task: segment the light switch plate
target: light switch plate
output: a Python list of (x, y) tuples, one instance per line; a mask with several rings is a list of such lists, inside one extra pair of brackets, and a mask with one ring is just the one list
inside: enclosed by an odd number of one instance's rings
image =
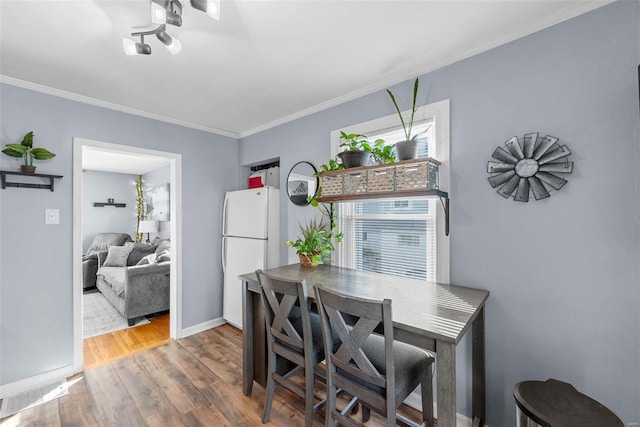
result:
[(45, 209), (45, 224), (49, 225), (52, 224), (59, 224), (59, 209)]

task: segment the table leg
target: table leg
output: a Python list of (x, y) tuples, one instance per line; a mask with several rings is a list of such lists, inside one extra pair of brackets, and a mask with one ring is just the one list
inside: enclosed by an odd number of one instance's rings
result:
[(437, 423), (438, 427), (451, 427), (456, 425), (456, 359), (455, 344), (437, 341), (436, 345), (437, 349), (436, 358), (437, 392)]
[(253, 351), (254, 353), (253, 345), (254, 341), (253, 332), (253, 315), (254, 311), (252, 295), (248, 289), (248, 282), (243, 281), (242, 285), (243, 323), (243, 391), (246, 396), (251, 395), (254, 376)]
[(484, 306), (479, 311), (477, 316), (472, 325), (472, 414), (475, 426), (476, 418), (480, 427), (484, 426), (485, 418), (485, 336), (484, 313)]

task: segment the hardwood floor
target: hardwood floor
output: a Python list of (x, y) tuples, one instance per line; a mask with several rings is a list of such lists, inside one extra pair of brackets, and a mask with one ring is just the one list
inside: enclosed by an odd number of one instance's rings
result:
[[(0, 424), (27, 426), (260, 426), (265, 395), (263, 387), (255, 383), (251, 397), (242, 394), (242, 332), (231, 326), (224, 325), (183, 339), (172, 341), (150, 350), (139, 352), (111, 363), (95, 367), (69, 379), (76, 383), (70, 387), (68, 395), (5, 419)], [(270, 426), (291, 426), (304, 424), (303, 400), (280, 386), (275, 393)], [(373, 413), (367, 426), (384, 425), (384, 420)], [(315, 416), (314, 426), (324, 425), (324, 411), (320, 410)], [(419, 412), (406, 407), (402, 412), (413, 419), (419, 420)], [(360, 413), (353, 416), (359, 421)]]
[(160, 346), (170, 341), (170, 317), (168, 313), (150, 319), (150, 323), (102, 335), (89, 338), (83, 340), (83, 350), (84, 354), (83, 367), (85, 371), (95, 367), (100, 366), (131, 355)]

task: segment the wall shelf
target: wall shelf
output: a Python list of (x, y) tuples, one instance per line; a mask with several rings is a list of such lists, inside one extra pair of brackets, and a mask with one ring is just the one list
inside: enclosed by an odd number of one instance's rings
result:
[[(20, 172), (8, 171), (0, 171), (0, 175), (1, 179), (2, 189), (6, 189), (8, 187), (29, 188), (42, 189), (48, 189), (53, 192), (54, 190), (54, 179), (60, 179), (64, 177), (60, 175), (40, 174), (29, 174)], [(11, 182), (7, 181), (7, 175), (14, 175), (28, 177), (33, 177), (44, 178), (49, 179), (49, 184), (45, 184), (28, 182)]]
[(317, 198), (317, 202), (328, 203), (336, 203), (362, 200), (418, 197), (436, 198), (440, 199), (445, 215), (445, 235), (449, 236), (449, 200), (448, 193), (438, 189), (438, 168), (441, 162), (430, 158), (422, 158), (397, 162), (389, 164), (375, 165), (319, 173), (322, 196)]
[(126, 203), (119, 203), (101, 202), (94, 202), (93, 205), (94, 207), (98, 207), (113, 206), (117, 208), (122, 208), (126, 207)]

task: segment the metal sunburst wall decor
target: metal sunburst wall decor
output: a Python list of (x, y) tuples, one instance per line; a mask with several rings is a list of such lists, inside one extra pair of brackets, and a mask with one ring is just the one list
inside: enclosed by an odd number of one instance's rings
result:
[(562, 177), (572, 173), (573, 162), (568, 161), (568, 157), (571, 153), (567, 146), (558, 144), (559, 138), (548, 135), (543, 138), (538, 136), (538, 133), (530, 133), (519, 139), (516, 135), (505, 143), (506, 149), (498, 146), (491, 157), (497, 161), (490, 160), (487, 165), (487, 172), (493, 174), (488, 178), (490, 185), (494, 188), (499, 187), (497, 193), (509, 199), (515, 191), (514, 201), (528, 202), (530, 191), (536, 200), (550, 197), (549, 189), (559, 190), (568, 182)]

